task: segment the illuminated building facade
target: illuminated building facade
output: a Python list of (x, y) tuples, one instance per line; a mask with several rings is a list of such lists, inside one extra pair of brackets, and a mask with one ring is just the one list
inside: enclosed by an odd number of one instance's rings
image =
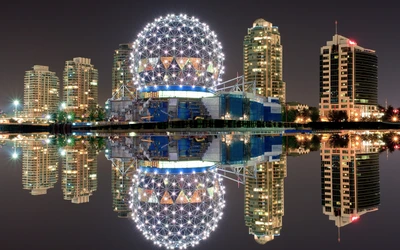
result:
[(63, 149), (62, 170), (62, 185), (64, 197), (65, 200), (71, 200), (71, 202), (77, 204), (89, 202), (89, 198), (93, 192), (97, 190), (97, 153), (95, 149), (88, 147), (83, 143), (77, 141), (77, 144), (72, 146), (67, 146)]
[(283, 48), (281, 42), (281, 38), (278, 27), (263, 19), (258, 19), (253, 23), (253, 27), (249, 28), (247, 34), (244, 39), (244, 47), (243, 51), (244, 57), (244, 70), (243, 68), (245, 82), (256, 81), (256, 93), (266, 97), (278, 97), (281, 103), (286, 103), (286, 84), (283, 80)]
[(32, 195), (42, 195), (47, 194), (47, 190), (54, 187), (58, 178), (58, 151), (56, 145), (52, 145), (45, 139), (41, 139), (27, 139), (22, 144), (22, 179), (23, 189), (30, 190)]
[[(286, 157), (282, 155), (282, 136), (273, 137), (269, 136), (224, 134), (217, 137), (207, 135), (203, 136), (184, 136), (180, 137), (160, 136), (151, 136), (119, 137), (109, 138), (107, 143), (106, 156), (112, 163), (114, 175), (113, 180), (114, 210), (120, 213), (124, 216), (130, 213), (137, 227), (146, 238), (155, 244), (169, 249), (176, 248), (183, 248), (196, 245), (202, 240), (208, 238), (222, 217), (222, 211), (225, 205), (224, 196), (225, 190), (222, 180), (226, 178), (234, 181), (239, 180), (245, 175), (249, 177), (246, 181), (246, 224), (249, 228), (249, 232), (255, 235), (257, 242), (261, 243), (280, 234), (284, 205), (284, 178), (286, 174)], [(126, 210), (126, 203), (123, 198), (125, 184), (123, 168), (128, 176), (133, 168), (133, 180), (130, 192), (130, 210)], [(256, 202), (265, 197), (267, 205), (262, 206)], [(224, 170), (227, 175), (217, 173)], [(259, 194), (257, 189), (262, 189), (263, 193)], [(233, 172), (238, 176), (232, 177)]]
[[(131, 62), (130, 58), (133, 51), (131, 42), (124, 44), (120, 44), (118, 49), (114, 51), (114, 59), (112, 73), (112, 93), (117, 99), (126, 96), (123, 92), (124, 90), (119, 91), (122, 85), (126, 86), (133, 91), (132, 75), (130, 65), (131, 67)], [(134, 96), (134, 93), (131, 94)], [(128, 93), (126, 93), (127, 97)]]
[(45, 119), (47, 115), (56, 113), (59, 105), (59, 92), (60, 88), (59, 83), (59, 79), (54, 72), (49, 71), (49, 66), (35, 65), (34, 64), (33, 69), (25, 72), (24, 83), (24, 117), (29, 118), (39, 118)]
[(225, 92), (219, 91), (222, 84), (222, 76), (224, 72), (222, 46), (217, 38), (217, 34), (209, 28), (207, 24), (200, 22), (197, 18), (184, 15), (175, 15), (171, 14), (164, 17), (156, 18), (154, 22), (149, 24), (138, 34), (138, 38), (133, 44), (133, 49), (131, 61), (133, 85), (138, 99), (130, 100), (113, 97), (107, 102), (106, 107), (109, 119), (116, 121), (142, 121), (163, 122), (171, 120), (182, 120), (205, 119), (247, 120), (262, 121), (266, 120), (275, 121), (281, 120), (281, 108), (278, 98), (261, 96), (243, 91)]
[(245, 183), (245, 223), (249, 230), (249, 234), (253, 235), (256, 242), (260, 244), (265, 244), (274, 239), (275, 236), (279, 236), (282, 228), (282, 221), (284, 213), (284, 179), (286, 176), (286, 156), (281, 154), (282, 150), (279, 153), (272, 151), (273, 155), (265, 162), (257, 163), (254, 168), (251, 166), (246, 167), (245, 171), (247, 175), (254, 175), (254, 178), (246, 178)]
[(351, 121), (358, 121), (363, 117), (370, 117), (377, 114), (378, 96), (378, 60), (375, 51), (361, 47), (355, 42), (341, 35), (335, 34), (330, 42), (328, 41), (325, 46), (321, 47), (320, 54), (320, 95), (319, 104), (321, 119), (327, 119), (329, 111), (333, 110), (338, 111), (345, 111)]
[[(362, 215), (369, 212), (377, 210), (380, 203), (379, 149), (378, 147), (366, 141), (362, 141), (360, 137), (356, 135), (341, 135), (335, 139), (324, 139), (321, 144), (321, 181), (322, 195), (323, 213), (329, 216), (329, 219), (335, 221), (335, 225), (340, 228), (357, 220)], [(335, 147), (335, 142), (341, 141), (346, 143), (340, 143)]]
[(130, 196), (129, 193), (133, 183), (133, 176), (136, 170), (136, 160), (131, 158), (112, 158), (112, 167), (111, 180), (112, 184), (113, 206), (113, 210), (118, 213), (118, 218), (128, 218), (131, 214), (132, 210), (129, 206), (129, 200)]
[(98, 71), (91, 63), (91, 59), (87, 58), (77, 57), (72, 60), (66, 61), (64, 70), (63, 75), (63, 101), (65, 104), (65, 110), (68, 112), (74, 112), (76, 117), (79, 117), (87, 113), (88, 110), (98, 107)]

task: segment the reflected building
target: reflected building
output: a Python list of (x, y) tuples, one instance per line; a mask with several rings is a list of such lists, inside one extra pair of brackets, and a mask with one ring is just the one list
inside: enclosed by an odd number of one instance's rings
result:
[(40, 138), (30, 139), (28, 138), (21, 143), (22, 151), (22, 179), (23, 189), (30, 190), (32, 195), (42, 195), (47, 194), (47, 190), (54, 187), (58, 178), (58, 153), (56, 145), (49, 144), (48, 138)]
[(332, 136), (328, 139), (326, 138), (321, 141), (321, 179), (322, 197), (323, 213), (329, 216), (329, 219), (335, 221), (335, 225), (339, 228), (347, 225), (357, 220), (363, 215), (369, 212), (376, 211), (380, 203), (379, 149), (379, 147), (361, 139), (358, 135), (346, 135)]
[(71, 200), (71, 202), (77, 204), (89, 202), (89, 198), (93, 192), (97, 190), (97, 151), (93, 148), (86, 146), (84, 142), (77, 141), (76, 145), (71, 146), (67, 146), (63, 149), (62, 170), (62, 185), (64, 197), (65, 200)]
[[(126, 137), (109, 139), (106, 155), (113, 163), (124, 161), (121, 159), (130, 159), (137, 162), (130, 189), (130, 206), (134, 222), (143, 235), (157, 245), (169, 248), (184, 248), (196, 245), (202, 240), (208, 238), (211, 233), (217, 226), (218, 222), (222, 217), (222, 210), (224, 206), (224, 187), (221, 179), (216, 171), (216, 163), (201, 159), (208, 147), (209, 138), (205, 137), (199, 138), (190, 137), (178, 138), (163, 136), (144, 136), (142, 137)], [(126, 208), (123, 201), (120, 207)], [(114, 192), (114, 201), (117, 196)], [(129, 177), (125, 180), (129, 182)]]
[[(131, 213), (137, 227), (147, 239), (151, 240), (157, 245), (169, 248), (183, 248), (196, 245), (202, 240), (206, 239), (216, 229), (221, 218), (225, 204), (223, 179), (229, 179), (246, 185), (246, 224), (249, 228), (250, 233), (255, 235), (258, 242), (266, 241), (279, 234), (282, 226), (284, 177), (286, 176), (286, 160), (282, 153), (282, 136), (277, 137), (253, 135), (237, 135), (229, 134), (214, 136), (155, 136), (121, 137), (109, 138), (107, 145), (106, 156), (112, 162), (113, 170), (113, 184), (114, 210), (124, 217)], [(126, 184), (131, 182), (129, 210), (125, 199)], [(134, 178), (129, 179), (132, 173)]]
[(131, 158), (112, 158), (112, 164), (111, 181), (112, 185), (113, 205), (113, 210), (118, 213), (118, 218), (128, 218), (131, 213), (131, 209), (129, 206), (129, 192), (132, 185), (132, 181), (133, 175), (136, 169), (136, 160)]
[[(260, 244), (265, 244), (274, 239), (275, 236), (279, 236), (282, 228), (282, 220), (284, 213), (284, 179), (286, 176), (286, 156), (282, 154), (282, 137), (273, 138), (269, 137), (265, 137), (266, 141), (265, 146), (265, 154), (269, 154), (263, 162), (258, 162), (245, 168), (246, 174), (248, 176), (245, 180), (245, 223), (249, 230), (249, 234), (253, 235), (256, 242)], [(255, 178), (248, 178), (253, 175)], [(280, 146), (280, 150), (275, 149)]]

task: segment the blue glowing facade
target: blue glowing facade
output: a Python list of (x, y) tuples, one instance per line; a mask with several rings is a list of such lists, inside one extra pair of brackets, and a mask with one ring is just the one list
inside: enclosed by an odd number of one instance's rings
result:
[(222, 92), (218, 90), (222, 80), (221, 76), (224, 72), (223, 62), (225, 57), (222, 51), (222, 45), (218, 40), (215, 32), (210, 30), (208, 25), (200, 22), (197, 18), (184, 15), (169, 15), (156, 19), (142, 30), (133, 44), (131, 71), (133, 76), (133, 86), (135, 90), (134, 100), (122, 97), (116, 100), (110, 100), (106, 106), (109, 112), (110, 120), (115, 121), (162, 122), (176, 120), (213, 119), (263, 121), (281, 121), (281, 107), (277, 98), (268, 98), (245, 92)]

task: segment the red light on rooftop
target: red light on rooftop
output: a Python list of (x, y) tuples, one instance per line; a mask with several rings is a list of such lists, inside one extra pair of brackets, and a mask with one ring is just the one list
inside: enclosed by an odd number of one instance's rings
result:
[(356, 45), (356, 42), (355, 41), (349, 40), (349, 44), (352, 45)]
[(357, 216), (352, 216), (351, 219), (352, 222), (359, 219), (359, 217)]

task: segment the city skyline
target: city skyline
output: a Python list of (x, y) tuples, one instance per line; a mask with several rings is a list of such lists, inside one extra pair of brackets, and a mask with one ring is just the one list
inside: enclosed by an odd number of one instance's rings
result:
[[(305, 4), (299, 9), (294, 5), (287, 5), (283, 4), (262, 5), (247, 12), (248, 6), (242, 6), (244, 11), (240, 19), (233, 14), (221, 20), (218, 14), (209, 13), (201, 6), (184, 4), (178, 8), (169, 7), (159, 11), (144, 10), (140, 8), (143, 13), (137, 20), (128, 20), (132, 24), (126, 25), (127, 20), (123, 18), (119, 21), (115, 21), (112, 17), (101, 19), (102, 14), (88, 21), (82, 21), (82, 28), (91, 25), (95, 28), (86, 38), (85, 42), (71, 40), (62, 28), (65, 24), (63, 18), (58, 18), (52, 14), (43, 13), (41, 21), (33, 19), (31, 23), (24, 22), (31, 15), (27, 12), (28, 6), (18, 10), (18, 14), (14, 13), (17, 9), (12, 5), (8, 6), (9, 10), (2, 18), (14, 24), (7, 26), (0, 26), (5, 34), (9, 34), (10, 44), (5, 41), (4, 61), (0, 71), (0, 84), (13, 86), (3, 93), (1, 105), (5, 110), (10, 109), (10, 100), (22, 94), (23, 84), (23, 72), (34, 64), (49, 65), (60, 77), (63, 62), (68, 58), (82, 56), (91, 58), (100, 72), (99, 87), (99, 100), (100, 106), (110, 95), (111, 90), (112, 62), (112, 52), (119, 44), (133, 41), (138, 31), (142, 29), (147, 22), (153, 21), (155, 17), (169, 13), (179, 13), (184, 12), (209, 22), (218, 34), (223, 46), (223, 50), (226, 55), (226, 73), (222, 78), (226, 80), (235, 77), (237, 72), (241, 75), (243, 38), (250, 23), (259, 17), (279, 25), (282, 35), (282, 42), (285, 46), (284, 61), (284, 79), (287, 83), (287, 100), (302, 102), (312, 106), (317, 106), (318, 100), (318, 57), (319, 49), (334, 32), (334, 21), (338, 19), (339, 27), (339, 33), (355, 40), (366, 47), (375, 49), (380, 59), (379, 101), (382, 105), (387, 97), (389, 104), (397, 105), (391, 83), (394, 83), (397, 77), (391, 65), (396, 58), (395, 45), (386, 34), (391, 27), (391, 23), (383, 24), (377, 20), (384, 15), (379, 8), (375, 10), (377, 15), (370, 17), (364, 14), (353, 19), (352, 8), (361, 8), (368, 9), (368, 4), (361, 7), (348, 3), (345, 11), (333, 6), (323, 17), (319, 11), (314, 11), (315, 16), (305, 17), (306, 12), (302, 11), (308, 8), (318, 10), (318, 6), (309, 6)], [(41, 25), (38, 32), (42, 31), (42, 38), (35, 38), (21, 49), (21, 53), (10, 53), (29, 32), (25, 34), (14, 33), (14, 30), (22, 30), (21, 25), (44, 24), (45, 30)], [(109, 8), (105, 5), (96, 6), (98, 13), (111, 13), (117, 6)], [(121, 11), (127, 11), (140, 6), (140, 4), (122, 5)], [(303, 29), (297, 29), (297, 25), (293, 25), (298, 18), (304, 22)], [(44, 39), (50, 35), (46, 30), (54, 30), (50, 27), (54, 27), (56, 35), (50, 39)], [(82, 13), (91, 6), (83, 4), (76, 14)], [(306, 88), (310, 90), (300, 96), (295, 94)], [(86, 30), (77, 26), (76, 31), (79, 35)], [(19, 18), (21, 13), (26, 13), (24, 17), (14, 22), (14, 18)], [(394, 15), (388, 7), (386, 17)], [(125, 20), (124, 25), (117, 24)], [(382, 37), (388, 37), (382, 43)], [(61, 50), (59, 45), (65, 43)], [(283, 10), (278, 13), (272, 10)], [(228, 5), (224, 11), (230, 10)], [(71, 7), (63, 6), (66, 10)], [(31, 49), (33, 44), (36, 49)], [(313, 21), (318, 18), (318, 22)]]

